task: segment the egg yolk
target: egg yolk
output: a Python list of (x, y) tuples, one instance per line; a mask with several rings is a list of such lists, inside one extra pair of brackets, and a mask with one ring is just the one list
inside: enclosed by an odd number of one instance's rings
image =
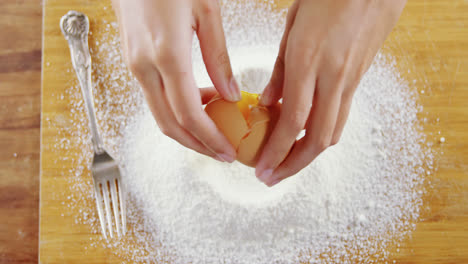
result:
[(259, 101), (259, 95), (243, 91), (241, 91), (241, 94), (242, 98), (238, 103), (237, 101), (237, 105), (244, 118), (244, 119), (248, 121), (249, 119), (250, 112), (252, 108), (258, 105)]

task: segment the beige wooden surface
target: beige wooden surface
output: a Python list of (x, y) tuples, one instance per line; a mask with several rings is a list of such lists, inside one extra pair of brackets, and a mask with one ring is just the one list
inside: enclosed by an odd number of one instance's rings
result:
[[(384, 50), (396, 57), (401, 74), (410, 80), (416, 80), (415, 88), (422, 92), (420, 102), (424, 107), (424, 112), (420, 114), (420, 118), (427, 118), (424, 128), (430, 140), (435, 142), (437, 172), (427, 177), (432, 183), (432, 187), (425, 197), (424, 201), (423, 214), (411, 238), (401, 244), (399, 252), (391, 247), (392, 259), (400, 263), (468, 263), (468, 29), (468, 2), (461, 0), (410, 0), (397, 26), (386, 43)], [(55, 161), (61, 153), (54, 146), (59, 127), (70, 126), (70, 122), (54, 122), (69, 117), (70, 106), (66, 100), (57, 100), (56, 94), (64, 93), (72, 78), (76, 78), (73, 71), (67, 72), (71, 64), (67, 45), (61, 34), (58, 24), (61, 16), (71, 9), (83, 11), (92, 19), (98, 17), (111, 21), (115, 19), (109, 9), (104, 10), (104, 6), (109, 5), (107, 1), (102, 2), (86, 0), (72, 1), (49, 0), (44, 3), (44, 36), (43, 61), (50, 64), (43, 66), (42, 108), (40, 217), (40, 263), (119, 263), (123, 261), (108, 250), (97, 247), (89, 247), (84, 252), (83, 247), (95, 234), (91, 234), (88, 226), (75, 224), (72, 210), (62, 203), (68, 196), (67, 176), (60, 170), (69, 169), (72, 163), (62, 162), (60, 167)], [(446, 143), (438, 145), (439, 131), (446, 139)], [(69, 154), (79, 151), (73, 148), (68, 150)], [(287, 5), (288, 1), (281, 1), (280, 5)], [(84, 177), (89, 177), (89, 172), (85, 171)]]

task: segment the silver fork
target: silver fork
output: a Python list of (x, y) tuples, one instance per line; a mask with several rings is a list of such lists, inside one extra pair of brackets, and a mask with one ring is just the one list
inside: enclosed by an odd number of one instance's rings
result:
[(92, 164), (92, 172), (97, 209), (99, 217), (103, 235), (107, 239), (106, 225), (111, 238), (113, 237), (113, 229), (112, 218), (115, 218), (115, 227), (118, 237), (125, 235), (126, 229), (125, 192), (121, 183), (121, 175), (119, 167), (114, 158), (104, 149), (102, 139), (98, 131), (92, 92), (91, 69), (91, 58), (88, 46), (89, 20), (85, 14), (74, 11), (70, 11), (61, 18), (60, 25), (63, 34), (68, 42), (72, 59), (73, 66), (78, 77), (85, 103), (92, 135), (92, 141), (94, 152), (94, 156)]

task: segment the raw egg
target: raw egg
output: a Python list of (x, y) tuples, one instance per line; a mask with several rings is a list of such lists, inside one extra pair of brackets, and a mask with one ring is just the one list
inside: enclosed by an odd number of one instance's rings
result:
[(205, 110), (221, 132), (222, 132), (237, 151), (237, 160), (242, 163), (248, 166), (255, 167), (260, 154), (274, 127), (278, 119), (280, 110), (280, 103), (270, 107), (259, 106), (259, 95), (242, 91), (242, 99), (237, 103), (224, 100), (218, 94), (206, 105)]

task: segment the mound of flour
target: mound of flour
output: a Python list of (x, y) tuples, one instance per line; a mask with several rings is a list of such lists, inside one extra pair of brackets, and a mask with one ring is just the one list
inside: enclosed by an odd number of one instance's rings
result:
[[(417, 118), (421, 108), (416, 102), (416, 92), (398, 75), (391, 58), (379, 54), (357, 89), (347, 124), (340, 142), (327, 150), (301, 172), (270, 189), (255, 179), (254, 170), (238, 163), (229, 164), (221, 163), (184, 148), (160, 132), (144, 101), (137, 82), (127, 71), (120, 54), (117, 24), (99, 20), (93, 22), (91, 42), (93, 61), (97, 115), (105, 143), (123, 164), (123, 180), (128, 192), (128, 208), (129, 236), (122, 240), (90, 240), (90, 246), (105, 246), (131, 263), (252, 263), (371, 263), (389, 260), (388, 246), (396, 244), (410, 233), (419, 215), (426, 164), (431, 164), (432, 157), (428, 149)], [(226, 36), (234, 73), (243, 90), (259, 93), (269, 80), (284, 25), (285, 10), (274, 10), (271, 2), (237, 1), (221, 1)], [(63, 157), (78, 165), (68, 172), (76, 175), (71, 182), (73, 194), (69, 196), (68, 207), (80, 209), (76, 222), (92, 226), (94, 231), (99, 233), (99, 223), (96, 216), (90, 179), (81, 176), (92, 156), (89, 141), (89, 133), (79, 88), (75, 85), (65, 95), (71, 97), (73, 129), (61, 131), (55, 148), (80, 148), (82, 152), (80, 157)], [(203, 64), (198, 45), (194, 40), (193, 49), (194, 73), (198, 84), (203, 87), (211, 84)], [(78, 141), (72, 142), (60, 138), (62, 134), (73, 136)]]
[[(153, 230), (155, 240), (160, 242), (162, 255), (171, 255), (173, 263), (295, 263), (301, 261), (318, 262), (322, 254), (329, 254), (329, 260), (346, 259), (344, 262), (369, 261), (377, 254), (382, 254), (388, 243), (401, 236), (411, 228), (411, 221), (418, 217), (422, 179), (418, 169), (424, 165), (424, 154), (420, 146), (422, 137), (417, 131), (417, 107), (412, 98), (413, 94), (380, 56), (364, 78), (356, 93), (350, 115), (340, 143), (328, 149), (314, 162), (295, 176), (272, 188), (267, 187), (255, 178), (254, 170), (239, 163), (230, 164), (218, 162), (183, 148), (160, 132), (148, 109), (144, 108), (128, 128), (121, 151), (121, 157), (125, 165), (124, 181), (146, 219), (145, 230)], [(260, 92), (268, 80), (276, 54), (274, 47), (263, 47), (232, 48), (230, 52), (239, 82), (250, 92)], [(197, 74), (201, 87), (205, 77)]]

